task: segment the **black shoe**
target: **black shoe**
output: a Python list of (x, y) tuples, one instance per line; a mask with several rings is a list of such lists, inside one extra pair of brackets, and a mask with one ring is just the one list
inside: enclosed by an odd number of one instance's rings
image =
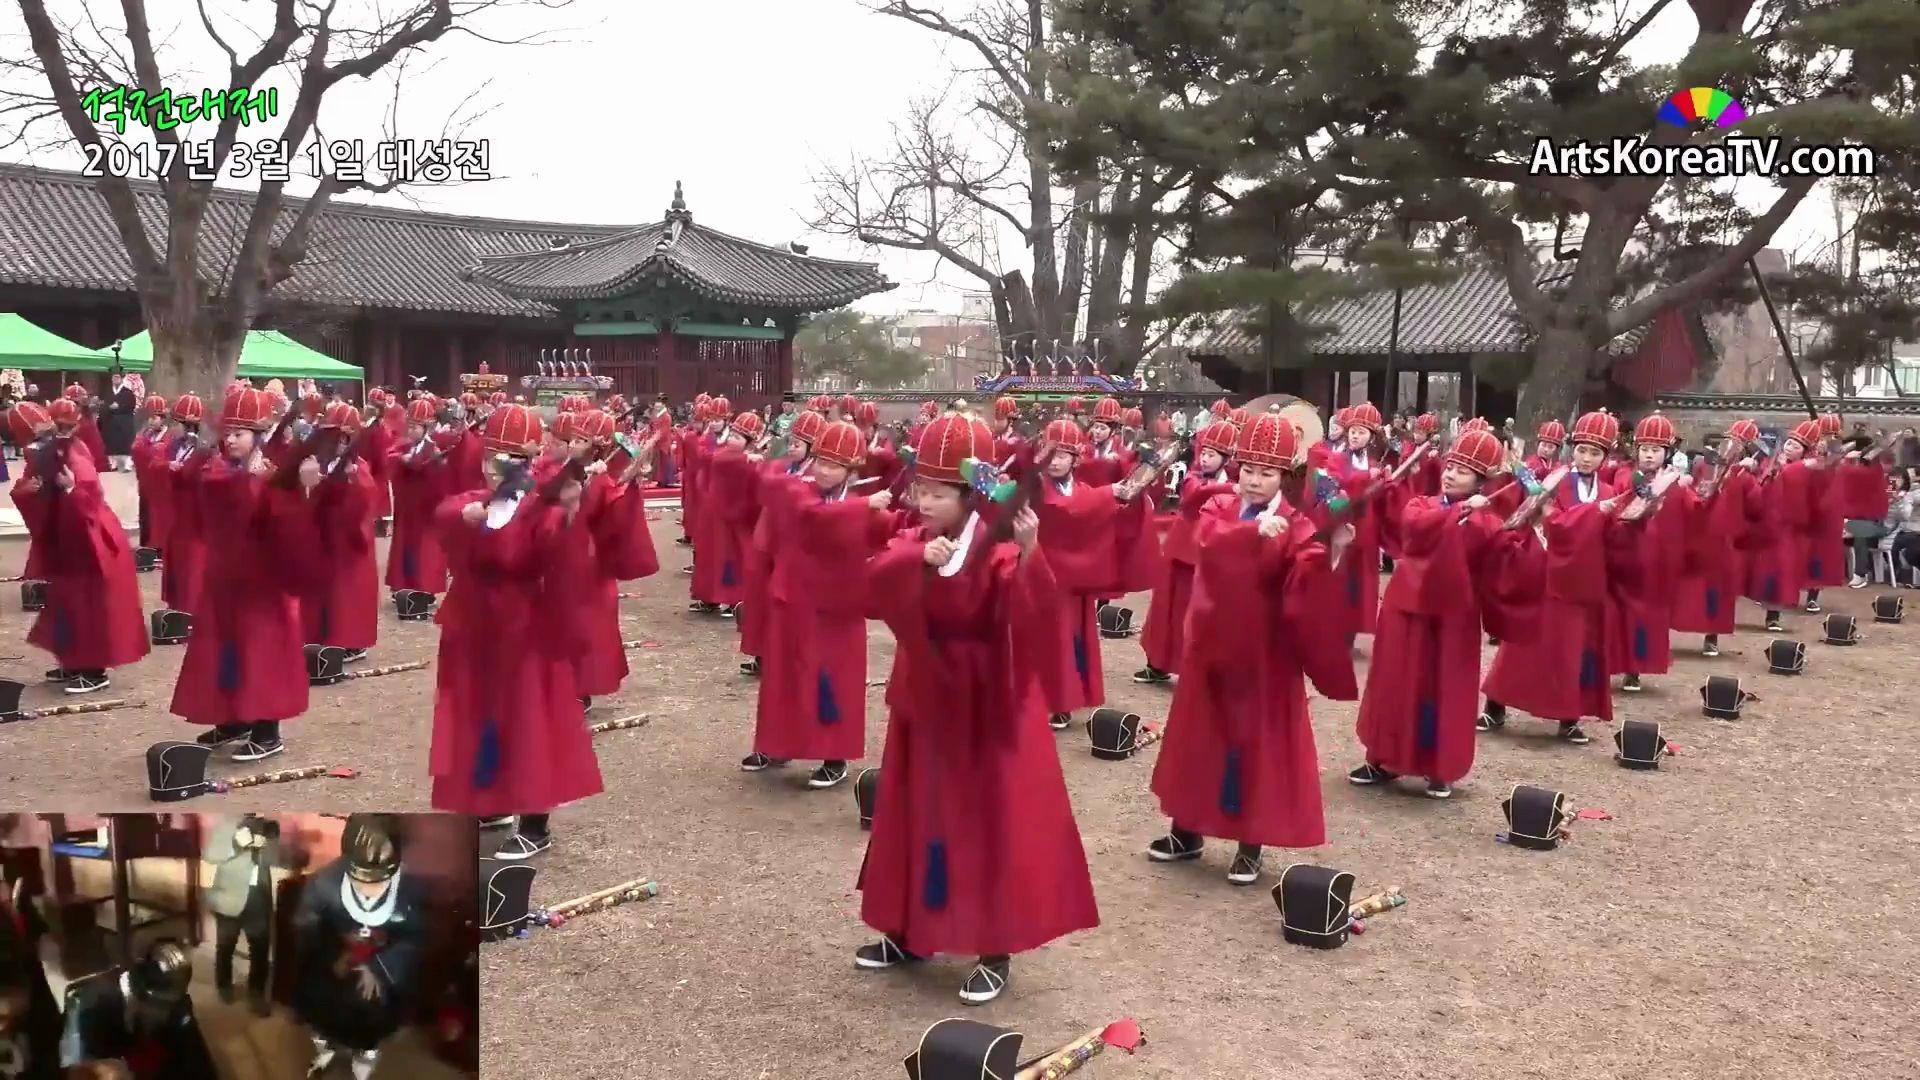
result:
[(808, 782), (810, 788), (819, 789), (831, 788), (845, 780), (848, 774), (848, 764), (844, 761), (826, 761), (813, 772)]
[(1445, 800), (1450, 798), (1452, 794), (1452, 789), (1450, 785), (1439, 781), (1430, 779), (1427, 784), (1426, 793), (1429, 798)]
[(1587, 733), (1582, 729), (1578, 722), (1561, 722), (1556, 735), (1561, 739), (1575, 745), (1587, 745), (1592, 741)]
[(532, 835), (517, 829), (494, 854), (493, 858), (510, 861), (525, 860), (546, 850), (551, 846), (551, 834)]
[(723, 605), (718, 608), (718, 614), (723, 618), (728, 619), (732, 619), (736, 618), (738, 605)]
[(76, 674), (67, 684), (64, 691), (69, 694), (85, 694), (105, 689), (113, 685), (103, 670)]
[(1147, 665), (1132, 676), (1134, 682), (1142, 684), (1161, 684), (1170, 681), (1172, 676), (1167, 672), (1161, 670), (1151, 665)]
[(1050, 715), (1048, 721), (1050, 728), (1056, 731), (1066, 730), (1071, 725), (1071, 715), (1067, 713), (1055, 713)]
[(368, 650), (364, 649), (354, 649), (347, 652), (341, 661), (345, 664), (358, 663), (366, 660), (368, 656)]
[(1358, 785), (1372, 785), (1390, 782), (1397, 778), (1395, 774), (1368, 763), (1354, 769), (1348, 774), (1348, 778), (1351, 783)]
[(223, 1003), (230, 1005), (235, 1004), (237, 1000), (237, 993), (235, 989), (231, 984), (226, 985), (217, 985), (217, 992), (220, 999)]
[(740, 664), (740, 670), (743, 675), (750, 676), (758, 676), (761, 672), (759, 659), (756, 657)]
[(1805, 604), (1802, 610), (1806, 613), (1821, 613), (1823, 609), (1818, 600), (1808, 600)]
[(478, 825), (479, 829), (494, 829), (512, 826), (517, 820), (516, 815), (500, 815), (496, 816), (479, 818)]
[(674, 542), (676, 546), (689, 547), (693, 546), (690, 537), (683, 536), (676, 539)]
[(591, 696), (581, 695), (579, 699), (584, 714), (593, 708)]
[(791, 759), (774, 758), (756, 751), (742, 759), (740, 766), (743, 771), (754, 772), (762, 771), (768, 768), (785, 764)]
[(1708, 635), (1704, 638), (1701, 652), (1704, 657), (1717, 657), (1721, 655), (1716, 635)]
[(261, 760), (284, 752), (284, 744), (279, 734), (278, 722), (261, 722), (252, 725), (244, 742), (232, 753), (232, 759), (237, 762), (249, 762)]
[(1504, 728), (1506, 721), (1504, 715), (1483, 711), (1476, 722), (1476, 731), (1483, 732), (1495, 731)]
[(1620, 689), (1625, 692), (1640, 692), (1643, 688), (1640, 677), (1634, 674), (1629, 674), (1624, 677)]
[(1241, 843), (1227, 873), (1227, 879), (1231, 884), (1244, 886), (1255, 884), (1258, 880), (1263, 869), (1260, 846)]
[(1148, 853), (1151, 860), (1159, 862), (1189, 861), (1200, 857), (1204, 844), (1202, 837), (1175, 829), (1149, 844)]
[(960, 999), (968, 1005), (983, 1005), (996, 999), (1004, 990), (1010, 978), (1010, 957), (1000, 956), (996, 957), (982, 957), (969, 975), (959, 993)]
[(681, 573), (685, 575), (693, 575), (693, 568), (690, 564), (689, 566), (681, 568)]
[(1764, 625), (1764, 629), (1770, 632), (1784, 632), (1785, 627), (1782, 620), (1776, 615), (1770, 614)]
[(196, 738), (195, 742), (199, 745), (215, 749), (231, 744), (246, 741), (251, 727), (242, 723), (233, 725), (219, 725), (208, 730)]
[(921, 961), (922, 957), (907, 952), (890, 937), (884, 936), (877, 941), (860, 947), (855, 954), (855, 966), (867, 970), (881, 970)]
[(75, 676), (76, 672), (62, 668), (48, 669), (43, 676), (44, 680), (48, 682), (66, 682)]

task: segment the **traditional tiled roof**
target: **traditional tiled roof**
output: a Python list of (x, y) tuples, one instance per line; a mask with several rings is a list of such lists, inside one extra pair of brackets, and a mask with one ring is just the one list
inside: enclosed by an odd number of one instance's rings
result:
[(674, 200), (663, 221), (583, 243), (550, 246), (483, 255), (469, 273), (472, 279), (519, 298), (549, 301), (607, 299), (633, 292), (649, 281), (666, 280), (721, 302), (797, 312), (813, 312), (839, 307), (861, 297), (893, 288), (874, 264), (816, 258), (746, 240), (694, 223), (677, 184)]
[[(1464, 355), (1523, 352), (1532, 336), (1518, 316), (1503, 272), (1476, 265), (1445, 284), (1416, 286), (1403, 291), (1398, 351), (1407, 355)], [(1392, 342), (1393, 290), (1383, 290), (1339, 300), (1297, 316), (1303, 323), (1328, 329), (1307, 344), (1312, 355), (1329, 357), (1386, 355)], [(1230, 356), (1259, 352), (1260, 340), (1256, 313), (1244, 311), (1226, 317), (1192, 352), (1197, 355)], [(1614, 339), (1608, 350), (1616, 354), (1631, 352), (1646, 334), (1644, 326)], [(1549, 267), (1537, 281), (1545, 288), (1566, 275), (1563, 268)]]

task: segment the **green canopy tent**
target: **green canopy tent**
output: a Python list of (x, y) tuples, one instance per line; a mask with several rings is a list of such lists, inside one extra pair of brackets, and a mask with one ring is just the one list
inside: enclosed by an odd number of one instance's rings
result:
[(112, 366), (111, 353), (103, 354), (76, 344), (38, 326), (16, 313), (0, 313), (0, 368), (36, 371), (77, 372), (108, 372)]
[[(339, 361), (299, 343), (276, 331), (255, 330), (248, 333), (243, 343), (237, 373), (239, 377), (262, 379), (279, 378), (283, 380), (305, 378), (340, 381), (362, 381), (363, 368)], [(147, 331), (121, 342), (120, 361), (126, 370), (144, 372), (151, 371), (152, 345)], [(99, 351), (107, 363), (96, 370), (109, 370), (114, 352), (110, 347)]]

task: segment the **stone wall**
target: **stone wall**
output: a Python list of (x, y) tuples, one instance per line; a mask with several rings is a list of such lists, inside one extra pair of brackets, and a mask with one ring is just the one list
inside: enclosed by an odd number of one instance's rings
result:
[[(1675, 394), (1658, 397), (1653, 405), (1669, 418), (1686, 445), (1698, 446), (1706, 437), (1722, 433), (1736, 419), (1752, 419), (1765, 431), (1785, 431), (1808, 416), (1804, 403), (1797, 394)], [(1920, 397), (1900, 398), (1815, 398), (1815, 403), (1822, 412), (1837, 411), (1843, 416), (1849, 433), (1855, 423), (1866, 423), (1870, 432), (1896, 434), (1902, 429), (1920, 429)]]

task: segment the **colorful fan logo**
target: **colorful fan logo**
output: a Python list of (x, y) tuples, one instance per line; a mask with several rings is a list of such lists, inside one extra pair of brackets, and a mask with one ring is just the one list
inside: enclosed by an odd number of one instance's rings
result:
[(1663, 104), (1658, 114), (1658, 120), (1691, 130), (1703, 121), (1722, 128), (1738, 123), (1748, 116), (1742, 104), (1723, 91), (1711, 88), (1697, 87), (1677, 91)]

